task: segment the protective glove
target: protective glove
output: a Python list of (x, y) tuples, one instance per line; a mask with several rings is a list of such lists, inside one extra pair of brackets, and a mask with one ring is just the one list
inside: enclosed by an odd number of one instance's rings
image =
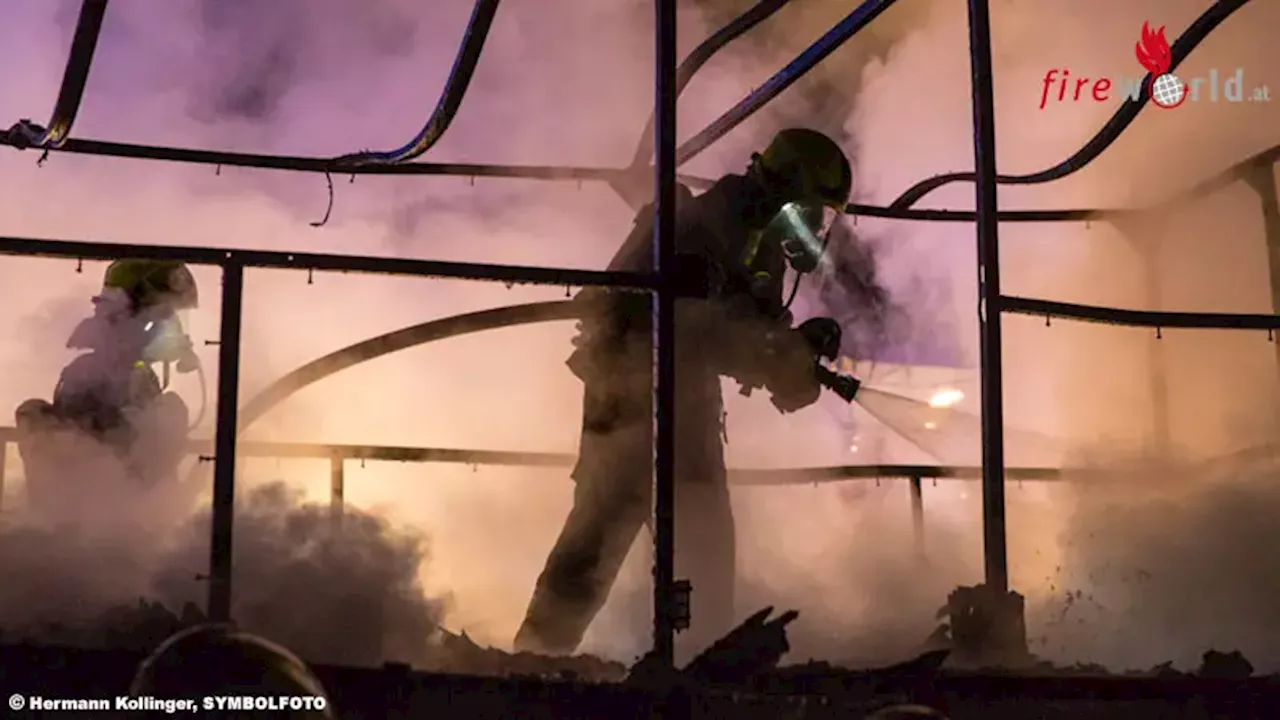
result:
[(797, 328), (785, 330), (773, 336), (767, 351), (766, 386), (771, 394), (771, 401), (780, 412), (789, 413), (811, 405), (819, 400), (821, 389), (815, 370), (815, 354), (809, 338)]
[(842, 341), (842, 330), (840, 326), (834, 319), (825, 317), (818, 317), (807, 320), (796, 329), (813, 350), (813, 357), (833, 361), (838, 357)]

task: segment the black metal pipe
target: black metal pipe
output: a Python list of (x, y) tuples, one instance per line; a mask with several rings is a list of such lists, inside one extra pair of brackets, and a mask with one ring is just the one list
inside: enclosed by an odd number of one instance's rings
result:
[[(1034, 173), (1023, 175), (997, 175), (998, 184), (1040, 184), (1063, 178), (1086, 167), (1120, 137), (1136, 118), (1150, 97), (1150, 76), (1144, 78), (1137, 100), (1126, 100), (1099, 132), (1070, 157), (1053, 167)], [(1172, 45), (1170, 71), (1176, 70), (1198, 45), (1208, 37), (1218, 26), (1235, 12), (1247, 4), (1250, 0), (1219, 0), (1210, 5)], [(936, 189), (955, 182), (973, 182), (978, 178), (974, 172), (938, 175), (921, 181), (904, 192), (889, 207), (897, 209), (910, 207)]]
[(341, 527), (345, 508), (345, 459), (341, 454), (333, 453), (330, 457), (330, 516), (331, 526), (336, 529)]
[[(557, 181), (609, 181), (624, 173), (627, 169), (572, 166), (518, 165), (420, 162), (412, 163), (363, 165), (352, 167), (339, 167), (334, 158), (259, 154), (136, 144), (98, 140), (71, 138), (59, 147), (48, 147), (50, 151), (81, 155), (202, 165), (218, 167), (234, 167), (312, 173), (331, 173), (352, 176), (440, 176), (489, 177)], [(23, 149), (27, 147), (19, 140), (0, 133), (0, 145)], [(689, 182), (698, 183), (698, 178), (689, 178)]]
[(922, 478), (918, 476), (912, 476), (909, 480), (913, 533), (916, 551), (918, 561), (922, 563), (928, 558), (925, 544), (925, 532)]
[[(1248, 170), (1247, 182), (1259, 197), (1262, 216), (1265, 244), (1267, 250), (1271, 287), (1272, 307), (1274, 312), (1280, 315), (1280, 191), (1278, 191), (1275, 170), (1272, 163), (1257, 163)], [(1280, 352), (1280, 343), (1277, 343), (1277, 351)]]
[(1280, 315), (1213, 313), (1168, 312), (1144, 311), (1091, 306), (1006, 295), (1000, 298), (1002, 312), (1038, 316), (1048, 319), (1062, 318), (1106, 324), (1136, 327), (1196, 329), (1269, 330), (1280, 329)]
[(675, 308), (674, 281), (676, 194), (676, 112), (677, 88), (676, 61), (677, 51), (676, 0), (655, 0), (655, 215), (653, 265), (662, 282), (653, 299), (653, 337), (655, 361), (654, 394), (654, 469), (655, 483), (654, 504), (655, 520), (654, 543), (654, 618), (653, 637), (655, 658), (663, 667), (674, 668), (674, 638), (676, 623), (674, 559), (675, 555), (675, 440), (673, 419), (675, 399)]
[(230, 262), (223, 269), (216, 419), (210, 558), (207, 615), (213, 622), (229, 622), (231, 618), (233, 528), (235, 496), (237, 425), (243, 296), (244, 266)]
[[(1280, 192), (1278, 192), (1275, 169), (1271, 163), (1259, 163), (1248, 170), (1247, 182), (1259, 197), (1268, 262), (1271, 291), (1271, 303), (1273, 311), (1280, 317)], [(1280, 366), (1280, 342), (1275, 342), (1274, 347), (1278, 366)], [(1273, 332), (1271, 340), (1275, 340)]]
[(67, 140), (81, 105), (89, 74), (105, 16), (108, 0), (83, 0), (60, 89), (48, 127), (41, 128), (23, 119), (9, 131), (16, 144), (45, 149), (54, 149), (59, 147)]
[[(576, 462), (576, 456), (569, 453), (536, 452), (423, 447), (256, 441), (240, 441), (237, 446), (237, 458), (299, 459), (329, 459), (331, 463), (331, 500), (335, 499), (333, 476), (338, 461), (353, 460), (402, 463), (431, 463), (521, 467), (568, 468)], [(981, 468), (969, 466), (886, 465), (885, 464), (795, 468), (734, 468), (729, 470), (730, 478), (737, 487), (774, 487), (840, 482), (855, 480), (866, 481), (903, 478), (925, 478), (948, 481), (972, 481), (981, 479)], [(1005, 474), (1010, 479), (1032, 482), (1065, 482), (1064, 471), (1056, 468), (1009, 467)], [(190, 455), (210, 455), (215, 444), (209, 439), (189, 442), (187, 450)], [(16, 428), (0, 426), (0, 449), (6, 443), (16, 441)], [(1072, 479), (1088, 477), (1086, 470), (1071, 471)]]
[[(1149, 342), (1148, 353), (1149, 390), (1151, 397), (1152, 442), (1157, 453), (1162, 457), (1171, 450), (1172, 435), (1170, 422), (1168, 364), (1165, 343), (1160, 343), (1158, 337)], [(1163, 284), (1159, 266), (1161, 250), (1165, 233), (1161, 232), (1157, 238), (1148, 239), (1140, 244), (1143, 279), (1147, 305), (1154, 311), (1159, 312), (1164, 306)], [(1162, 218), (1154, 221), (1160, 223), (1168, 222)]]
[(975, 166), (977, 172), (976, 193), (980, 342), (982, 466), (985, 583), (992, 589), (1002, 593), (1008, 591), (1008, 577), (1005, 516), (1001, 308), (998, 205), (990, 22), (988, 0), (969, 0), (970, 47)]
[(859, 6), (780, 71), (693, 137), (680, 146), (677, 156), (677, 165), (684, 164), (743, 122), (792, 85), (892, 5), (897, 0), (865, 0)]
[[(338, 170), (328, 158), (264, 155), (141, 145), (69, 138), (61, 147), (49, 147), (53, 151), (103, 157), (301, 172), (380, 176), (440, 176), (483, 177), (551, 181), (599, 181), (613, 183), (625, 182), (634, 170), (626, 168), (574, 167), (446, 163), (410, 163), (386, 165), (370, 165)], [(847, 205), (846, 212), (861, 216), (905, 220), (945, 222), (974, 222), (976, 213), (967, 210), (921, 209), (899, 206), (897, 201), (889, 207), (856, 204)], [(1075, 222), (1126, 217), (1149, 209), (1121, 209), (1004, 210), (998, 214), (1001, 222)], [(1273, 163), (1280, 159), (1280, 146), (1275, 146), (1241, 162), (1165, 202), (1173, 202), (1202, 196), (1242, 179), (1248, 169), (1259, 163)], [(712, 180), (679, 174), (680, 182), (694, 189), (705, 189), (711, 187)], [(15, 138), (0, 134), (0, 146), (23, 147)]]
[(4, 504), (6, 488), (7, 454), (8, 450), (8, 443), (0, 438), (0, 516), (4, 511)]
[(409, 143), (390, 151), (366, 151), (336, 158), (335, 163), (343, 167), (352, 167), (374, 164), (398, 164), (419, 157), (436, 144), (446, 131), (456, 115), (464, 98), (477, 66), (497, 11), (500, 0), (476, 0), (470, 20), (466, 29), (452, 68), (436, 107), (427, 122)]
[(655, 288), (659, 284), (654, 274), (437, 261), (400, 258), (299, 253), (222, 248), (145, 245), (7, 237), (0, 237), (0, 254), (94, 260), (114, 260), (122, 257), (178, 261), (193, 264), (222, 265), (235, 264), (248, 267), (328, 271), (467, 279), (566, 286), (603, 286), (637, 289)]
[[(760, 0), (756, 4), (698, 45), (680, 64), (677, 70), (677, 95), (681, 94), (700, 68), (720, 50), (736, 39), (744, 35), (770, 17), (787, 4), (791, 0)], [(651, 159), (654, 147), (654, 117), (652, 113), (639, 140), (631, 165), (632, 169), (641, 167)]]

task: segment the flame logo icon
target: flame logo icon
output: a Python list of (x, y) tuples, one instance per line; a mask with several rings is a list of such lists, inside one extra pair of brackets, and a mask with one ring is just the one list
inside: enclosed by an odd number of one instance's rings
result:
[(1165, 36), (1165, 27), (1162, 26), (1153, 32), (1150, 28), (1149, 23), (1143, 22), (1141, 40), (1135, 45), (1135, 52), (1138, 62), (1155, 77), (1168, 73), (1171, 63), (1171, 48)]
[(1138, 61), (1150, 74), (1147, 84), (1151, 99), (1156, 106), (1165, 109), (1177, 108), (1184, 102), (1188, 94), (1185, 83), (1169, 72), (1172, 62), (1171, 48), (1165, 36), (1165, 26), (1152, 31), (1148, 22), (1144, 22), (1140, 40), (1135, 47), (1135, 55)]

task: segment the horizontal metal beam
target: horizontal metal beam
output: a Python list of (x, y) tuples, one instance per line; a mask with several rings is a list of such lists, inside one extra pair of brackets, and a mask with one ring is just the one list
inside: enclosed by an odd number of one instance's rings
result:
[[(340, 458), (346, 460), (361, 460), (416, 463), (434, 463), (534, 467), (570, 467), (576, 459), (572, 454), (555, 453), (481, 450), (395, 446), (242, 441), (239, 445), (241, 454), (246, 457), (265, 458)], [(203, 454), (212, 447), (206, 440), (191, 444), (191, 453)]]
[[(331, 459), (410, 463), (437, 463), (517, 467), (568, 468), (577, 460), (572, 453), (557, 453), (342, 444), (241, 441), (238, 446), (238, 456), (263, 459)], [(732, 469), (730, 473), (736, 485), (777, 486), (898, 478), (918, 478), (968, 480), (981, 478), (981, 467), (876, 464), (785, 469)], [(1062, 471), (1056, 468), (1009, 468), (1008, 479), (1022, 481), (1056, 481), (1062, 479)], [(189, 443), (188, 453), (207, 458), (214, 448), (212, 440), (196, 440)], [(17, 441), (17, 430), (12, 427), (0, 427), (0, 444)]]
[[(330, 158), (265, 155), (139, 145), (92, 140), (70, 139), (63, 145), (50, 151), (118, 158), (163, 161), (220, 166), (346, 175), (375, 175), (481, 177), (552, 181), (624, 182), (635, 169), (568, 166), (545, 166), (415, 162), (390, 165), (366, 165), (350, 168), (340, 167)], [(1127, 218), (1150, 209), (1095, 209), (1005, 210), (997, 214), (1001, 222), (1035, 223), (1100, 221)], [(976, 214), (971, 210), (919, 209), (905, 207), (851, 204), (846, 207), (847, 214), (908, 221), (974, 223)], [(1263, 162), (1280, 160), (1279, 146), (1258, 154), (1201, 183), (1176, 198), (1182, 200), (1204, 195), (1239, 179), (1244, 168)], [(710, 179), (680, 174), (681, 183), (693, 189), (707, 189), (714, 184)], [(0, 146), (15, 144), (0, 134)]]
[[(413, 163), (366, 165), (348, 168), (337, 165), (333, 158), (266, 155), (164, 147), (79, 139), (69, 139), (61, 146), (50, 151), (96, 156), (219, 166), (357, 176), (367, 175), (483, 177), (550, 181), (605, 182), (625, 181), (636, 170), (624, 168), (575, 167), (447, 163)], [(952, 222), (973, 222), (974, 212), (962, 210), (901, 209), (857, 204), (847, 206), (847, 212), (858, 215), (904, 220)], [(1001, 213), (1000, 220), (1007, 222), (1054, 222), (1099, 220), (1132, 212), (1127, 210), (1086, 209), (1009, 211)], [(706, 189), (714, 185), (711, 179), (679, 175), (681, 183), (693, 189)], [(0, 146), (15, 144), (0, 134)]]
[(657, 289), (657, 277), (652, 273), (598, 271), (365, 256), (355, 256), (222, 248), (125, 244), (10, 237), (0, 237), (0, 255), (16, 255), (88, 260), (111, 260), (125, 258), (171, 260), (194, 264), (222, 266), (236, 264), (246, 267), (328, 271), (480, 280), (563, 286), (602, 286), (636, 289)]
[[(52, 152), (92, 156), (204, 165), (214, 167), (232, 167), (353, 176), (439, 176), (484, 177), (558, 181), (607, 181), (616, 179), (625, 173), (623, 169), (571, 166), (512, 165), (418, 162), (389, 165), (365, 165), (346, 167), (333, 158), (243, 153), (135, 144), (72, 138), (59, 147), (45, 148)], [(0, 145), (24, 149), (21, 143), (0, 133)], [(691, 182), (698, 182), (699, 178), (685, 178)]]
[[(999, 221), (1021, 223), (1073, 222), (1098, 221), (1126, 217), (1141, 211), (1122, 209), (1065, 209), (1061, 210), (1009, 210), (997, 212)], [(969, 210), (924, 209), (900, 209), (860, 204), (848, 204), (845, 210), (846, 214), (909, 221), (956, 222), (972, 223), (976, 221), (976, 212)]]
[[(241, 441), (239, 453), (245, 457), (268, 458), (337, 458), (357, 460), (422, 463), (449, 463), (475, 465), (570, 468), (577, 459), (572, 453), (555, 453), (364, 445)], [(770, 486), (897, 478), (959, 479), (967, 480), (981, 478), (981, 467), (877, 464), (802, 468), (735, 469), (729, 471), (735, 483), (741, 485)], [(1062, 471), (1051, 468), (1009, 468), (1009, 479), (1024, 481), (1060, 481)], [(209, 441), (193, 442), (189, 450), (194, 454), (204, 454), (213, 447)], [(10, 428), (0, 428), (0, 439)]]
[(1184, 312), (1163, 312), (1131, 310), (1083, 305), (1013, 296), (1000, 296), (1000, 309), (1006, 313), (1040, 316), (1047, 319), (1066, 318), (1088, 322), (1126, 326), (1166, 328), (1280, 330), (1280, 316), (1263, 314), (1198, 313)]

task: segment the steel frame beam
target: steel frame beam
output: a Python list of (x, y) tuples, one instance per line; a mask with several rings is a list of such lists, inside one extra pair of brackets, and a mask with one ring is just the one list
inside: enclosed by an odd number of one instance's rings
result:
[(654, 433), (654, 515), (653, 658), (665, 669), (674, 670), (674, 642), (679, 612), (675, 572), (675, 443), (674, 420), (675, 390), (675, 306), (674, 265), (676, 248), (677, 134), (677, 0), (655, 0), (655, 106), (654, 141), (656, 161), (654, 169), (655, 215), (652, 264), (664, 283), (653, 297), (653, 319), (654, 383), (653, 391)]
[(454, 119), (468, 89), (496, 15), (500, 0), (476, 0), (471, 16), (453, 66), (436, 107), (427, 122), (416, 136), (407, 144), (394, 150), (382, 152), (366, 151), (335, 158), (334, 163), (345, 168), (372, 165), (392, 165), (402, 163), (420, 156), (429, 150), (438, 142)]
[[(215, 549), (211, 567), (229, 583), (215, 595), (211, 581), (211, 610), (230, 603), (230, 517), (234, 483), (235, 398), (242, 275), (246, 267), (286, 267), (540, 283), (657, 289), (655, 433), (658, 519), (655, 601), (655, 649), (665, 661), (670, 653), (672, 624), (665, 610), (675, 582), (667, 561), (674, 547), (669, 519), (670, 431), (670, 305), (662, 272), (670, 256), (671, 210), (676, 168), (765, 105), (890, 6), (894, 0), (868, 0), (759, 89), (676, 150), (673, 109), (680, 84), (674, 58), (674, 0), (655, 0), (657, 61), (655, 68), (655, 181), (658, 206), (654, 274), (634, 275), (556, 269), (204, 248), (187, 248), (0, 238), (0, 253), (91, 259), (157, 257), (224, 267), (224, 306), (236, 310), (224, 318), (219, 380), (218, 451), (220, 455), (215, 494), (225, 516), (222, 529), (215, 520)], [(1106, 211), (1028, 211), (1000, 214), (995, 201), (996, 184), (1037, 184), (1063, 177), (1089, 164), (1130, 125), (1149, 98), (1146, 83), (1137, 101), (1127, 102), (1092, 140), (1060, 165), (1032, 175), (1003, 176), (996, 173), (991, 118), (990, 36), (986, 0), (970, 0), (971, 61), (973, 75), (976, 172), (935, 176), (910, 189), (887, 208), (849, 206), (860, 214), (904, 219), (977, 222), (982, 270), (984, 487), (986, 523), (1000, 525), (986, 531), (988, 582), (1005, 585), (1002, 511), (993, 517), (1003, 491), (999, 372), (999, 313), (1014, 312), (1155, 327), (1207, 327), (1275, 330), (1275, 316), (1140, 312), (1003, 296), (998, 285), (998, 222), (1003, 221), (1076, 221), (1103, 218)], [(143, 146), (68, 138), (89, 74), (107, 0), (85, 0), (57, 103), (48, 129), (20, 120), (0, 141), (5, 146), (98, 155), (328, 173), (419, 175), (463, 174), (564, 180), (619, 180), (629, 170), (404, 164), (439, 139), (461, 100), (498, 2), (477, 0), (472, 22), (436, 112), (408, 152), (352, 163), (352, 155), (337, 159), (284, 157)], [(1224, 20), (1249, 0), (1218, 0), (1172, 45), (1173, 70)], [(978, 204), (974, 212), (909, 209), (936, 188), (957, 181), (975, 181)], [(1264, 153), (1266, 164), (1274, 163), (1280, 147)], [(1234, 167), (1231, 178), (1209, 181), (1227, 183), (1239, 178)]]
[(207, 614), (213, 622), (231, 622), (232, 557), (238, 422), (237, 424), (243, 305), (244, 266), (237, 263), (223, 265), (216, 416), (210, 556)]
[[(376, 462), (456, 464), (501, 467), (570, 468), (577, 459), (572, 453), (509, 451), (450, 448), (263, 441), (241, 441), (237, 447), (237, 457), (244, 459), (290, 459), (344, 461), (354, 460)], [(920, 478), (936, 480), (977, 480), (981, 478), (981, 466), (877, 464), (798, 468), (736, 468), (728, 470), (735, 487), (773, 487), (822, 484), (883, 479)], [(1008, 479), (1031, 482), (1055, 482), (1068, 480), (1061, 469), (1044, 467), (1009, 467)], [(186, 449), (190, 456), (208, 457), (215, 447), (215, 440), (191, 440)], [(18, 441), (16, 428), (0, 426), (0, 453), (4, 452), (7, 444)]]
[(1008, 591), (1008, 575), (1004, 486), (1005, 478), (1003, 399), (1002, 317), (997, 206), (996, 140), (989, 9), (987, 0), (968, 0), (975, 167), (976, 221), (979, 308), (980, 392), (983, 479), (982, 490), (985, 584), (1002, 596)]

